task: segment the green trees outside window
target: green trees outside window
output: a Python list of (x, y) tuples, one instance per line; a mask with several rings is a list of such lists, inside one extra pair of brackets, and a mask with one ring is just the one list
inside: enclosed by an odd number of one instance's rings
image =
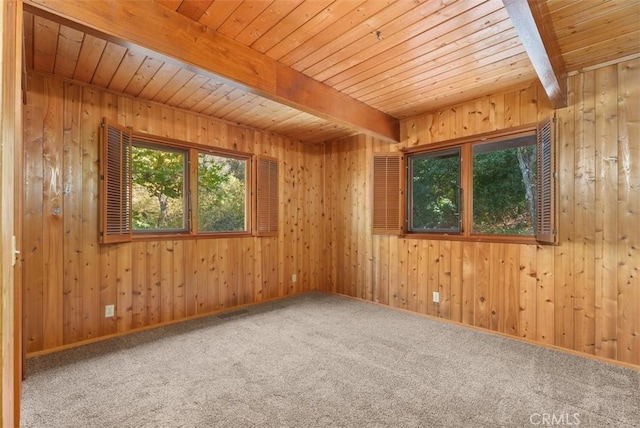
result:
[(245, 230), (246, 182), (247, 161), (243, 160), (215, 155), (198, 153), (198, 231), (203, 232), (214, 232), (241, 231)]
[[(469, 229), (471, 234), (488, 235), (508, 235), (531, 236), (535, 234), (536, 214), (536, 135), (532, 134), (491, 142), (469, 142), (448, 148), (411, 155), (408, 159), (408, 231), (413, 232), (425, 232), (455, 234), (461, 233), (465, 229)], [(471, 213), (464, 213), (468, 208)]]
[(199, 233), (230, 232), (246, 231), (247, 196), (247, 160), (238, 158), (154, 144), (143, 141), (134, 140), (132, 147), (132, 216), (134, 232), (185, 232), (189, 230), (189, 224), (191, 213), (189, 201), (189, 155), (197, 155), (197, 228)]
[(410, 194), (411, 204), (409, 229), (413, 231), (438, 232), (450, 232), (455, 233), (460, 231), (460, 199), (461, 173), (460, 148), (454, 148), (420, 155), (409, 158), (410, 182)]
[(472, 232), (482, 234), (517, 235), (534, 235), (534, 229), (536, 214), (536, 138), (532, 136), (486, 144), (477, 144), (473, 146), (473, 217)]
[(278, 159), (260, 155), (254, 155), (233, 150), (186, 142), (134, 132), (129, 128), (105, 120), (101, 125), (100, 151), (99, 234), (101, 244), (109, 244), (151, 239), (184, 239), (197, 236), (213, 238), (220, 237), (277, 236), (279, 220), (278, 209)]
[(132, 205), (133, 231), (149, 231), (186, 230), (185, 215), (186, 211), (185, 196), (187, 152), (182, 150), (173, 150), (143, 144), (134, 140), (132, 150)]

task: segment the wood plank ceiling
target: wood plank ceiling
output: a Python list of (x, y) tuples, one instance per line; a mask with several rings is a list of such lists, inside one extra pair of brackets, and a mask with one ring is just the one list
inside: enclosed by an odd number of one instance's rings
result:
[[(180, 15), (227, 38), (390, 116), (401, 119), (442, 108), (466, 100), (507, 89), (537, 79), (535, 71), (501, 0), (384, 1), (380, 0), (259, 0), (255, 1), (155, 0), (169, 17)], [(353, 135), (357, 129), (263, 97), (206, 72), (122, 40), (116, 40), (83, 26), (40, 11), (36, 5), (25, 12), (25, 60), (27, 69), (61, 77), (158, 102), (304, 141), (320, 142)], [(542, 3), (545, 21), (551, 22), (567, 72), (571, 72), (619, 58), (637, 55), (640, 51), (640, 0), (548, 0)]]

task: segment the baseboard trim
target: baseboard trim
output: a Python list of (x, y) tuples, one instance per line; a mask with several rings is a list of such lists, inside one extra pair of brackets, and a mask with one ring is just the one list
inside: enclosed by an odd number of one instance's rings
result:
[(437, 321), (472, 329), (481, 332), (515, 340), (533, 345), (539, 346), (577, 356), (586, 358), (600, 362), (618, 366), (636, 371), (640, 371), (640, 365), (638, 365), (605, 357), (585, 353), (571, 349), (562, 347), (555, 345), (544, 343), (523, 337), (510, 335), (505, 333), (487, 329), (480, 327), (462, 323), (457, 321), (451, 320), (392, 306), (381, 303), (339, 293), (329, 292), (318, 290), (326, 294), (335, 295), (354, 300), (406, 313), (420, 316), (432, 320)]
[(166, 326), (201, 318), (219, 316), (225, 313), (237, 311), (271, 301), (284, 300), (292, 297), (319, 291), (315, 289), (312, 289), (282, 296), (270, 298), (254, 302), (229, 307), (205, 313), (178, 319), (141, 327), (125, 331), (97, 337), (76, 342), (56, 347), (30, 353), (27, 353), (26, 358), (29, 359), (83, 346), (99, 342), (113, 338), (125, 336)]

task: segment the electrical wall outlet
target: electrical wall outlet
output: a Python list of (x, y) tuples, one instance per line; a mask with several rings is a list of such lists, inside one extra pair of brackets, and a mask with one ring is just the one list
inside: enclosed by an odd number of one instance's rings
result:
[(105, 318), (114, 317), (115, 313), (115, 305), (106, 305), (105, 308)]
[(440, 299), (439, 292), (433, 292), (433, 302), (436, 303), (440, 303)]
[(297, 274), (293, 273), (295, 274), (292, 274), (291, 278), (291, 282), (294, 283), (298, 282), (297, 281)]

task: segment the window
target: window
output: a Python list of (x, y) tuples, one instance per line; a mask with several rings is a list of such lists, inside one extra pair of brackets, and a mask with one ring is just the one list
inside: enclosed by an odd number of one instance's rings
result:
[[(278, 215), (277, 190), (278, 185), (277, 160), (271, 159), (269, 164), (266, 185), (253, 186), (256, 190), (252, 201), (251, 165), (254, 157), (247, 154), (163, 139), (141, 134), (133, 134), (131, 130), (104, 122), (101, 143), (100, 239), (102, 243), (126, 242), (138, 237), (209, 235), (260, 235), (257, 225), (263, 220), (263, 215), (268, 215), (268, 234), (277, 234)], [(258, 214), (252, 223), (252, 207)]]
[(409, 230), (425, 232), (447, 232), (456, 233), (460, 232), (461, 221), (460, 214), (461, 203), (460, 199), (461, 173), (460, 148), (451, 148), (453, 149), (440, 150), (409, 157), (409, 177), (411, 177), (409, 188), (409, 214)]
[(132, 147), (132, 202), (133, 232), (174, 232), (187, 231), (187, 224), (186, 220), (188, 215), (186, 192), (188, 185), (188, 151), (179, 149), (159, 146), (142, 141), (134, 139)]
[(531, 134), (490, 143), (477, 143), (472, 145), (472, 202), (473, 206), (471, 232), (475, 234), (533, 236), (536, 216), (536, 141), (535, 134)]
[[(497, 134), (490, 134), (438, 144), (430, 147), (414, 148), (405, 152), (407, 176), (406, 183), (406, 233), (435, 237), (457, 237), (461, 239), (539, 242), (554, 242), (557, 235), (555, 228), (555, 162), (551, 122), (547, 122), (538, 127), (531, 126)], [(375, 188), (385, 188), (387, 180), (375, 167), (378, 158), (383, 156), (375, 154), (374, 158), (374, 220), (377, 212), (383, 212), (387, 205), (384, 198), (377, 194)], [(374, 233), (395, 233), (390, 230), (376, 230), (374, 224)], [(402, 198), (403, 193), (401, 189), (394, 193)], [(395, 234), (404, 232), (396, 230)]]
[(247, 209), (246, 198), (247, 187), (246, 182), (247, 160), (206, 153), (198, 153), (198, 231), (203, 232), (237, 232), (246, 230)]

